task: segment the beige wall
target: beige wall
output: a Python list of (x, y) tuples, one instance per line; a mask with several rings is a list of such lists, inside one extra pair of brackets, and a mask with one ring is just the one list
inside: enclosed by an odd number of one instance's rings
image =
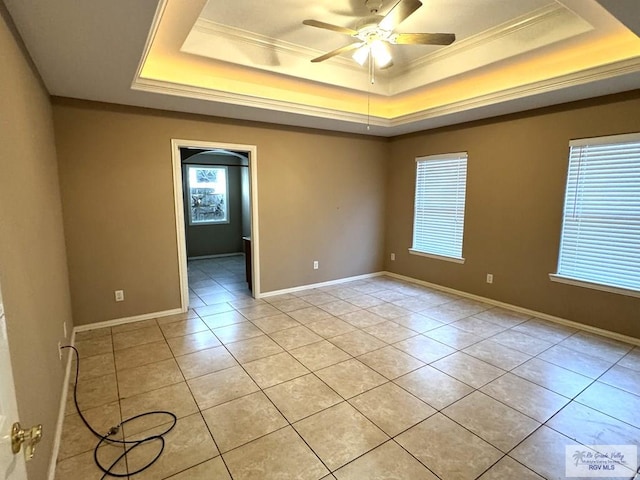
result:
[[(281, 127), (54, 98), (54, 120), (58, 153), (74, 318), (77, 325), (179, 308), (179, 287), (170, 142), (172, 138), (251, 145), (257, 145), (261, 291), (266, 292), (379, 271), (383, 265), (385, 188), (389, 142), (369, 137)], [(112, 292), (117, 289), (125, 289), (125, 302), (115, 304)], [(320, 262), (320, 270), (312, 270), (313, 259)]]
[(15, 39), (4, 4), (0, 2), (0, 119), (0, 280), (7, 320), (8, 334), (20, 419), (24, 426), (43, 423), (44, 436), (33, 461), (27, 463), (29, 479), (46, 479), (64, 379), (64, 364), (58, 359), (57, 342), (63, 340), (63, 322), (67, 321), (70, 332), (72, 327), (61, 207), (50, 101)]
[[(387, 261), (386, 270), (589, 325), (640, 338), (640, 299), (551, 282), (548, 275), (555, 272), (561, 226), (569, 139), (582, 138), (640, 131), (640, 90), (630, 94), (605, 98), (397, 138), (392, 141), (389, 168), (385, 259), (392, 252), (396, 253), (396, 262)], [(411, 255), (407, 251), (412, 241), (413, 201), (416, 156), (460, 151), (467, 151), (469, 155), (463, 255), (467, 260), (463, 265)], [(485, 282), (486, 273), (494, 273), (494, 283), (490, 285)]]

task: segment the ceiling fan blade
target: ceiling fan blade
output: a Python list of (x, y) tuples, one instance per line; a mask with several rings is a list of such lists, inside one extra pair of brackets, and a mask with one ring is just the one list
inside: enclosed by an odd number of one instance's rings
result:
[(401, 0), (392, 7), (392, 8), (379, 23), (380, 28), (387, 31), (391, 31), (423, 5), (419, 0)]
[(348, 28), (335, 25), (311, 19), (308, 19), (301, 22), (305, 25), (311, 26), (324, 29), (329, 30), (348, 35), (355, 35), (359, 32)]
[(353, 43), (339, 48), (329, 52), (319, 57), (312, 59), (311, 62), (315, 63), (324, 61), (330, 58), (341, 54), (347, 52), (357, 49), (366, 44), (363, 42), (356, 42), (358, 43)]
[(451, 45), (456, 39), (455, 34), (437, 33), (399, 33), (392, 35), (389, 39), (389, 41), (394, 44), (409, 44), (432, 45)]

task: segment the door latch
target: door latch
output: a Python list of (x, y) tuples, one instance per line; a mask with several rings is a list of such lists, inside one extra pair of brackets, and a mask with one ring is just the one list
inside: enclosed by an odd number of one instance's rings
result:
[(42, 437), (42, 430), (43, 428), (41, 424), (34, 426), (27, 430), (23, 429), (22, 428), (19, 422), (13, 423), (11, 434), (11, 446), (13, 454), (19, 453), (22, 445), (25, 444), (25, 458), (27, 461), (32, 459), (35, 453), (36, 446), (40, 441)]

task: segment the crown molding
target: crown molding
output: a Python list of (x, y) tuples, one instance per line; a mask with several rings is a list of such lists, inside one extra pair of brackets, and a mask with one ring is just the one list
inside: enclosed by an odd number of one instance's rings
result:
[(620, 61), (565, 75), (488, 94), (482, 95), (413, 113), (396, 117), (390, 120), (390, 126), (394, 127), (401, 126), (452, 114), (498, 104), (581, 86), (591, 83), (608, 80), (627, 75), (640, 73), (640, 56), (631, 59)]
[(149, 29), (145, 43), (144, 49), (137, 67), (133, 82), (142, 77), (142, 71), (149, 57), (154, 42), (157, 35), (160, 24), (166, 10), (166, 7), (169, 0), (159, 0), (153, 19), (153, 21)]
[(405, 126), (480, 108), (523, 99), (596, 82), (613, 79), (617, 77), (640, 73), (640, 56), (635, 58), (600, 66), (554, 78), (524, 85), (501, 91), (478, 96), (396, 117), (390, 119), (374, 116), (369, 117), (366, 113), (355, 113), (291, 102), (286, 100), (268, 99), (254, 96), (198, 87), (154, 79), (136, 78), (132, 84), (131, 89), (165, 95), (186, 97), (188, 98), (283, 112), (299, 115), (311, 116), (358, 124), (368, 124), (388, 129)]
[(391, 126), (390, 121), (377, 116), (358, 113), (347, 112), (339, 110), (296, 103), (284, 100), (271, 99), (255, 96), (199, 87), (160, 80), (143, 78), (136, 78), (131, 85), (131, 89), (164, 95), (187, 97), (188, 98), (268, 110), (272, 110), (299, 115), (317, 117), (359, 124), (367, 123), (373, 126), (386, 127)]

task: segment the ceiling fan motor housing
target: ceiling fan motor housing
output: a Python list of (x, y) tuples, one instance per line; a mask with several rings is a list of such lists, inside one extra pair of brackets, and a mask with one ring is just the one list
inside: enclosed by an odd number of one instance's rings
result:
[(379, 15), (373, 15), (361, 19), (356, 25), (357, 34), (353, 35), (353, 37), (369, 44), (376, 40), (388, 40), (392, 32), (387, 31), (380, 28), (379, 24), (383, 17)]
[(382, 0), (365, 0), (365, 5), (369, 10), (372, 14), (376, 14), (381, 8), (383, 3)]

